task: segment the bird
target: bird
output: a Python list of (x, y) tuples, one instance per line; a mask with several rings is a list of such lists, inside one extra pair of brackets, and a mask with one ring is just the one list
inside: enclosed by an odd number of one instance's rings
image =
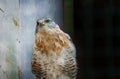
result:
[(33, 47), (33, 51), (32, 55), (31, 66), (32, 73), (35, 75), (36, 79), (76, 79), (77, 71), (76, 53), (76, 48), (69, 35), (60, 29), (59, 25), (50, 18), (42, 18), (38, 20), (37, 19), (35, 34), (35, 39)]

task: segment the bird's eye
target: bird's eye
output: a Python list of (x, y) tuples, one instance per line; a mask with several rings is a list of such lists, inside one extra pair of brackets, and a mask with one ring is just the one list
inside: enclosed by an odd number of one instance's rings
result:
[(52, 20), (48, 19), (44, 21), (46, 22), (47, 23), (48, 23)]

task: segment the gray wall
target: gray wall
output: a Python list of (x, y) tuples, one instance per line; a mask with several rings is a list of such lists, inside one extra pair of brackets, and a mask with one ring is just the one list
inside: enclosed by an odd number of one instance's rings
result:
[(31, 71), (31, 55), (33, 50), (32, 49), (34, 41), (34, 30), (35, 32), (36, 21), (40, 18), (45, 17), (49, 17), (55, 20), (55, 22), (59, 24), (61, 26), (63, 26), (62, 18), (63, 20), (62, 11), (62, 0), (19, 0), (0, 0), (0, 79), (35, 79), (35, 78)]

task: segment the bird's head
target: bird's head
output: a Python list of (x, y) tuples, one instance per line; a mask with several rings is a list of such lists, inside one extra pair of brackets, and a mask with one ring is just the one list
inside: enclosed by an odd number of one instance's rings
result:
[(43, 19), (39, 19), (37, 22), (36, 27), (36, 33), (42, 30), (47, 31), (47, 30), (51, 30), (56, 28), (60, 28), (59, 27), (52, 19), (48, 18), (41, 18)]

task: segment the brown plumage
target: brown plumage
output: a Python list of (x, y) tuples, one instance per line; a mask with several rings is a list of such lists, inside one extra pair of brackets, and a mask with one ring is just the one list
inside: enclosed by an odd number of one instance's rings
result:
[(63, 32), (56, 23), (54, 23), (51, 19), (47, 18), (45, 19), (41, 19), (37, 21), (36, 31), (35, 36), (34, 51), (32, 57), (32, 71), (35, 75), (37, 79), (73, 79), (77, 78), (75, 77), (77, 72), (77, 68), (76, 64), (75, 55), (76, 53), (75, 48), (73, 44), (70, 40), (70, 39), (69, 35)]

